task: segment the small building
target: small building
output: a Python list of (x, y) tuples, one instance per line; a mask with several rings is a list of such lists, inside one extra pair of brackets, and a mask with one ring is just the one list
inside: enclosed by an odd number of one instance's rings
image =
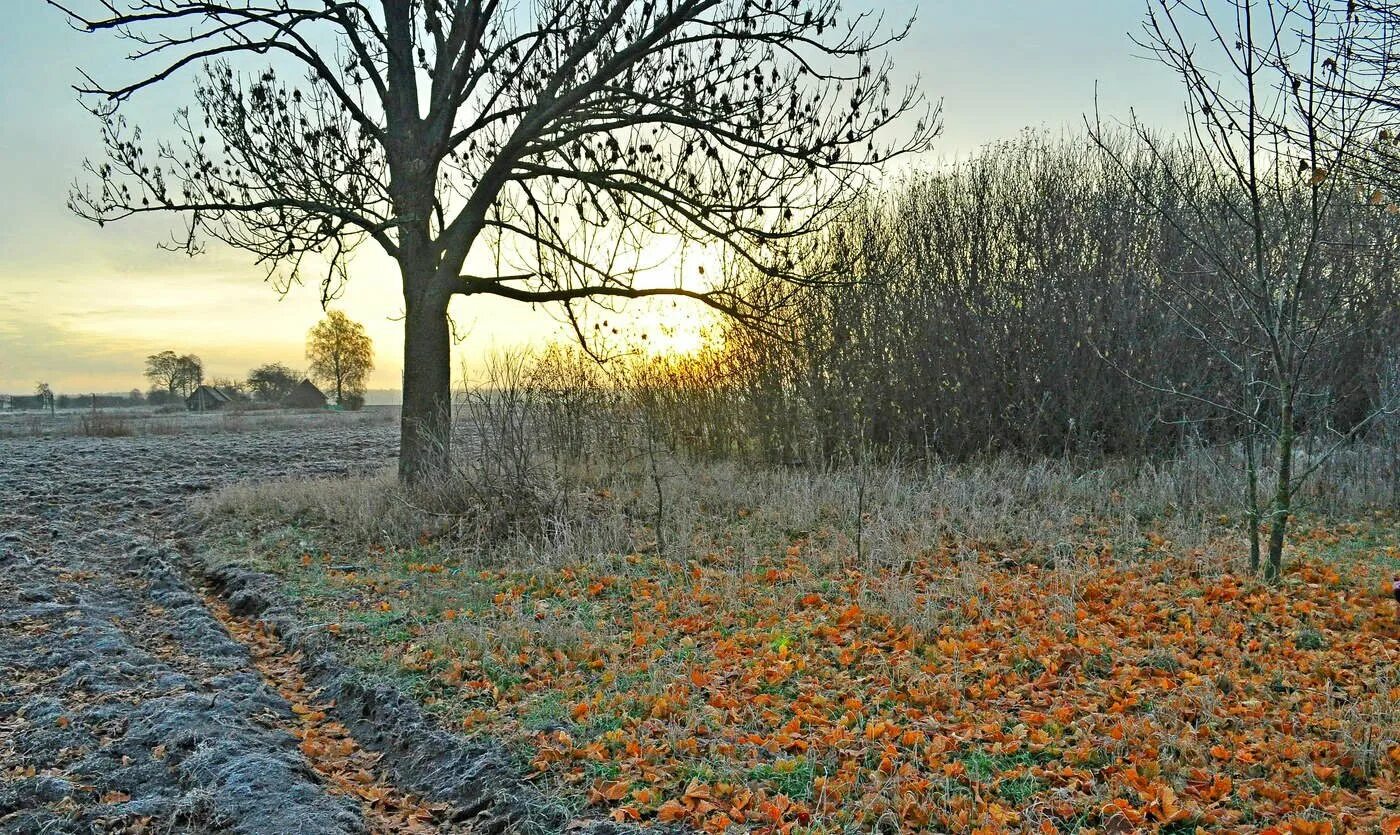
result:
[(308, 379), (304, 379), (299, 383), (282, 400), (281, 405), (286, 408), (299, 409), (321, 409), (326, 407), (328, 400), (325, 394)]
[(186, 404), (189, 411), (202, 412), (219, 410), (238, 399), (235, 393), (226, 389), (209, 385), (199, 385), (186, 399)]

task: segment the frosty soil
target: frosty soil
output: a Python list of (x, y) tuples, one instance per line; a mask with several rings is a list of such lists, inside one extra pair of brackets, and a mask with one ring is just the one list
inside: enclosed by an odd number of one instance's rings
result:
[(0, 597), (6, 600), (0, 620), (0, 832), (73, 832), (137, 830), (149, 824), (158, 831), (351, 833), (367, 828), (359, 803), (330, 791), (306, 762), (286, 727), (297, 724), (287, 700), (266, 685), (244, 645), (231, 638), (179, 570), (169, 526), (190, 495), (246, 477), (324, 476), (389, 462), (395, 445), (391, 427), (339, 427), (312, 434), (281, 432), (201, 436), (0, 441)]

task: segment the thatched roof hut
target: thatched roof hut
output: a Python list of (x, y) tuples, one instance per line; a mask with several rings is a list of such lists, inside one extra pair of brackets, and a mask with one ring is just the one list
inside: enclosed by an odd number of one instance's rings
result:
[(187, 410), (201, 412), (219, 410), (238, 399), (235, 393), (227, 389), (209, 385), (199, 385), (186, 399)]
[(327, 404), (327, 397), (307, 378), (298, 383), (282, 401), (281, 405), (287, 408), (302, 409), (317, 409), (324, 408)]

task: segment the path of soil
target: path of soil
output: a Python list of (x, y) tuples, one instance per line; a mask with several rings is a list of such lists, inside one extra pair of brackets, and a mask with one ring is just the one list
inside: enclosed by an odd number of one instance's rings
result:
[[(0, 440), (0, 833), (121, 832), (353, 833), (383, 828), (362, 795), (340, 790), (303, 756), (305, 708), (283, 697), (297, 681), (271, 681), (263, 673), (279, 669), (231, 635), (179, 569), (166, 524), (180, 514), (189, 495), (241, 479), (325, 475), (387, 464), (395, 450), (393, 427), (339, 427), (311, 433), (285, 431), (104, 439), (75, 438)], [(331, 738), (325, 747), (349, 749), (351, 743)]]

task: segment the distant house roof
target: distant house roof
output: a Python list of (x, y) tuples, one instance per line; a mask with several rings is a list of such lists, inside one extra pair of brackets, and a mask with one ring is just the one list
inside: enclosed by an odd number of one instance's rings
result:
[(225, 404), (233, 402), (237, 399), (236, 394), (227, 389), (209, 385), (199, 385), (186, 399), (187, 407), (192, 410), (208, 410), (221, 408)]
[(283, 406), (289, 408), (324, 408), (327, 403), (327, 397), (308, 379), (304, 379), (295, 386), (282, 401)]

